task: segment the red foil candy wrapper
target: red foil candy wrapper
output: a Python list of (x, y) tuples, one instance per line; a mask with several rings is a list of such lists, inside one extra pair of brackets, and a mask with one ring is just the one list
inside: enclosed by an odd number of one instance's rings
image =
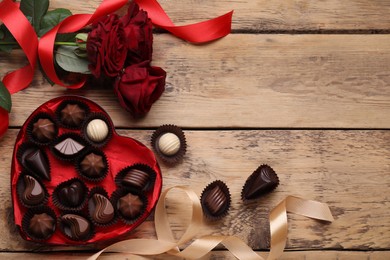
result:
[[(116, 133), (112, 122), (109, 116), (99, 105), (85, 98), (74, 96), (64, 96), (50, 100), (39, 107), (31, 114), (22, 127), (17, 137), (13, 153), (11, 175), (11, 189), (14, 213), (14, 220), (19, 229), (23, 239), (54, 245), (82, 245), (95, 243), (104, 244), (116, 241), (141, 224), (152, 212), (160, 196), (162, 185), (161, 171), (153, 152), (141, 143), (131, 138), (121, 136)], [(81, 181), (86, 187), (84, 197), (90, 199), (88, 192), (97, 188), (105, 191), (109, 198), (115, 191), (128, 189), (129, 193), (138, 194), (142, 197), (141, 203), (145, 203), (139, 216), (132, 221), (126, 221), (116, 220), (117, 212), (115, 214), (115, 219), (107, 225), (101, 226), (94, 225), (88, 210), (88, 203), (84, 203), (74, 207), (74, 210), (61, 210), (53, 199), (53, 194), (59, 185), (73, 179)], [(146, 165), (151, 169), (147, 174), (153, 174), (150, 188), (138, 191), (121, 185), (115, 182), (118, 173), (136, 164)], [(43, 191), (48, 193), (50, 199), (42, 200), (41, 204), (28, 208), (21, 200), (22, 195), (27, 201), (30, 197), (39, 198), (36, 194), (25, 194), (17, 188), (19, 178), (29, 174), (44, 186)], [(74, 238), (70, 239), (68, 235), (63, 233), (66, 227), (62, 226), (60, 219), (62, 215), (70, 213), (81, 216), (91, 224), (90, 233), (86, 236), (87, 240)], [(108, 167), (108, 173), (104, 173), (103, 177), (97, 177), (97, 181), (93, 181), (80, 175), (80, 161), (92, 151), (98, 150), (97, 155), (104, 155), (104, 164), (101, 168)], [(45, 234), (45, 238), (39, 239), (30, 234), (38, 231), (28, 229), (30, 218), (36, 214), (46, 213), (51, 216), (55, 212), (55, 231), (50, 235)], [(108, 127), (108, 133), (106, 138), (95, 145), (87, 137), (88, 122), (92, 121), (95, 116), (98, 120), (103, 118)], [(86, 114), (70, 105), (66, 111), (75, 110), (77, 123), (67, 127), (61, 120), (61, 111), (68, 104), (83, 104), (79, 107), (85, 110)], [(65, 155), (61, 159), (61, 155), (55, 147), (69, 137), (78, 143), (69, 143), (76, 148), (75, 155)], [(42, 169), (30, 161), (38, 157), (45, 157), (49, 164), (47, 168), (50, 172), (50, 179), (42, 173)], [(33, 125), (41, 114), (47, 115), (54, 123), (55, 133), (50, 133), (52, 126)], [(51, 134), (56, 137), (49, 136), (51, 140), (41, 144), (31, 139), (30, 131), (37, 132), (47, 136)], [(70, 194), (74, 193), (73, 187), (69, 185), (66, 190), (56, 195)], [(76, 197), (70, 199), (71, 203), (83, 200)], [(22, 186), (34, 185), (33, 181)], [(112, 204), (113, 208), (117, 211), (117, 205)], [(27, 193), (34, 189), (30, 187)], [(43, 126), (42, 130), (36, 129)], [(35, 148), (35, 154), (31, 153)], [(57, 152), (55, 156), (52, 151)]]

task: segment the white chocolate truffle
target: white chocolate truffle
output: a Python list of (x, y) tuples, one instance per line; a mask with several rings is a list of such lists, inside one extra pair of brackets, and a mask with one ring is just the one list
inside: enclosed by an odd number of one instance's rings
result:
[(92, 141), (95, 142), (100, 142), (104, 140), (107, 136), (109, 132), (108, 126), (107, 126), (106, 122), (100, 119), (94, 119), (88, 123), (86, 130), (88, 138)]
[(171, 156), (175, 154), (179, 151), (180, 147), (180, 142), (179, 137), (172, 133), (165, 133), (160, 137), (158, 141), (158, 145), (159, 149), (164, 155)]

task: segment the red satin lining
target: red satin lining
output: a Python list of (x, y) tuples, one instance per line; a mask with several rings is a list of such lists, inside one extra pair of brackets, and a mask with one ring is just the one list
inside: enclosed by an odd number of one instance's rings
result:
[(3, 82), (11, 94), (13, 94), (27, 87), (33, 79), (37, 56), (38, 39), (36, 33), (27, 19), (21, 11), (20, 12), (19, 6), (10, 0), (3, 0), (0, 4), (0, 18), (14, 37), (26, 55), (29, 62), (29, 64), (19, 69), (8, 74), (3, 78)]

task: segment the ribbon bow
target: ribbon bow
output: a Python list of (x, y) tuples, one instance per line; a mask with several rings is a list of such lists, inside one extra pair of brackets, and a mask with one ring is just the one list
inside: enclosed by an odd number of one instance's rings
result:
[[(208, 253), (219, 244), (224, 245), (236, 258), (244, 260), (264, 260), (238, 237), (230, 236), (204, 236), (195, 240), (183, 250), (178, 249), (188, 242), (195, 238), (202, 225), (203, 213), (199, 198), (194, 191), (185, 186), (175, 186), (164, 191), (161, 196), (156, 206), (155, 215), (155, 228), (158, 239), (134, 239), (122, 241), (109, 246), (100, 251), (88, 258), (88, 260), (95, 260), (105, 251), (128, 254), (129, 257), (156, 255), (166, 253), (188, 259), (197, 259), (202, 257)], [(272, 260), (277, 258), (283, 253), (287, 239), (287, 212), (293, 213), (315, 219), (332, 222), (334, 219), (327, 205), (316, 201), (308, 200), (292, 196), (288, 196), (273, 209), (270, 214), (271, 248), (270, 253), (266, 260)], [(184, 191), (188, 197), (192, 205), (192, 215), (190, 223), (182, 237), (176, 242), (173, 236), (168, 219), (165, 204), (165, 199), (168, 193), (174, 189), (178, 189)]]

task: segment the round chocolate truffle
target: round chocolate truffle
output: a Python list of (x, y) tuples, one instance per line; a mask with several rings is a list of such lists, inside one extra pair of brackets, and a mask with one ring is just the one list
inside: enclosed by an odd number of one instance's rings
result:
[(61, 217), (61, 223), (63, 232), (70, 238), (77, 241), (80, 240), (85, 240), (89, 237), (91, 236), (91, 231), (92, 231), (90, 222), (88, 220), (81, 216), (73, 214), (66, 214)]
[(33, 124), (32, 133), (33, 137), (36, 139), (41, 142), (47, 142), (53, 140), (56, 135), (56, 127), (54, 123), (49, 119), (45, 118), (40, 118)]
[(158, 156), (165, 162), (169, 164), (173, 164), (179, 162), (183, 157), (186, 152), (187, 145), (186, 144), (186, 139), (184, 134), (182, 130), (178, 127), (174, 125), (161, 125), (152, 135), (151, 144), (155, 151)]
[(99, 224), (106, 224), (113, 220), (114, 216), (114, 209), (110, 201), (104, 196), (100, 194), (96, 193), (92, 196), (92, 199), (89, 203), (89, 205), (90, 215), (93, 220), (94, 221)]
[(169, 156), (175, 155), (179, 150), (180, 148), (180, 140), (178, 136), (172, 133), (164, 133), (158, 140), (158, 147), (162, 154)]
[(60, 112), (61, 116), (60, 119), (63, 124), (75, 127), (80, 126), (84, 120), (86, 116), (86, 111), (76, 104), (67, 104)]
[(54, 233), (55, 229), (55, 220), (53, 217), (46, 213), (42, 213), (40, 214), (34, 214), (30, 220), (28, 227), (28, 233), (38, 239), (46, 239), (52, 235)]
[(100, 155), (93, 153), (89, 153), (91, 154), (86, 155), (82, 161), (80, 163), (80, 169), (81, 173), (87, 177), (92, 178), (98, 178), (104, 175), (107, 166), (102, 155)]
[(109, 133), (109, 129), (107, 124), (104, 120), (100, 119), (94, 119), (89, 122), (87, 126), (86, 131), (87, 136), (91, 141), (96, 142), (101, 142), (105, 140)]
[(131, 193), (128, 193), (128, 194), (120, 198), (117, 203), (117, 208), (120, 213), (124, 218), (133, 220), (134, 219), (138, 218), (142, 213), (144, 207), (144, 203), (140, 197)]

